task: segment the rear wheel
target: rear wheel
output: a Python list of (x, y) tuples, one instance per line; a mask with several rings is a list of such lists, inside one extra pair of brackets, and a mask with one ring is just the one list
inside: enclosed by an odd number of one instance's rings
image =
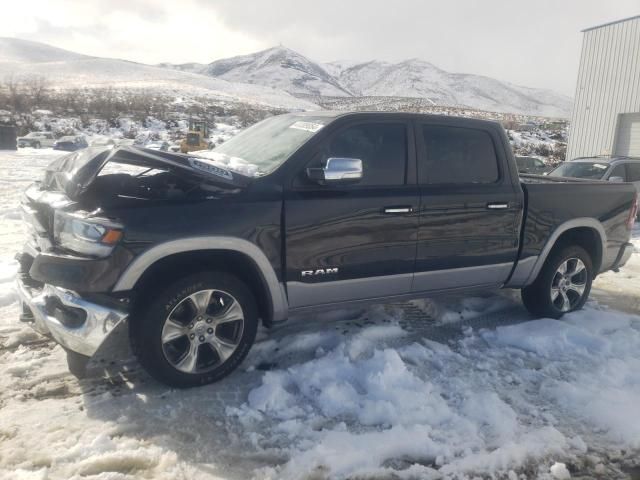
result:
[(571, 246), (558, 249), (549, 256), (534, 283), (522, 290), (522, 299), (525, 306), (533, 315), (545, 317), (559, 318), (566, 313), (581, 309), (588, 298), (594, 275), (591, 257), (583, 248), (576, 246)]
[(243, 360), (254, 342), (258, 323), (256, 303), (248, 287), (234, 276), (224, 273), (202, 273), (189, 276), (174, 283), (158, 295), (153, 296), (145, 312), (133, 320), (132, 335), (134, 350), (140, 362), (153, 377), (162, 382), (175, 387), (190, 387), (214, 382), (221, 379), (233, 371)]

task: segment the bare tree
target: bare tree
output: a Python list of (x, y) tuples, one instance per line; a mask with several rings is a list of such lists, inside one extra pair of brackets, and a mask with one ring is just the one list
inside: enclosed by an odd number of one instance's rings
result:
[(111, 87), (105, 89), (101, 89), (93, 91), (93, 100), (89, 106), (89, 110), (108, 120), (111, 120), (117, 117), (118, 113), (117, 96), (115, 90)]
[(27, 106), (23, 87), (19, 79), (15, 75), (11, 74), (4, 78), (4, 88), (6, 89), (8, 97), (8, 102), (10, 107), (14, 113), (20, 113), (24, 112)]
[(62, 108), (67, 112), (76, 114), (82, 112), (82, 91), (78, 88), (73, 88), (65, 91), (61, 96), (61, 100)]
[(39, 75), (33, 75), (25, 78), (23, 82), (26, 90), (30, 98), (32, 105), (39, 108), (43, 102), (47, 99), (49, 86), (49, 82), (46, 77)]

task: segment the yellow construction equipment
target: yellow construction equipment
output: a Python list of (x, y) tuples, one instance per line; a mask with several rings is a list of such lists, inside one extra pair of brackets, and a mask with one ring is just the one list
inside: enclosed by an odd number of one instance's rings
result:
[(189, 119), (189, 130), (186, 137), (181, 141), (180, 148), (181, 153), (188, 153), (193, 151), (209, 149), (211, 145), (208, 139), (209, 135), (209, 132), (207, 124), (205, 120)]

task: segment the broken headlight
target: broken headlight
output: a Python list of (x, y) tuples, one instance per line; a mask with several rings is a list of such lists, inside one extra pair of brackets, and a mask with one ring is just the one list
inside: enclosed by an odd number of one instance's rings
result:
[(122, 226), (114, 223), (107, 219), (91, 217), (87, 212), (67, 212), (56, 210), (54, 216), (54, 241), (58, 246), (76, 253), (99, 257), (107, 257), (123, 236)]

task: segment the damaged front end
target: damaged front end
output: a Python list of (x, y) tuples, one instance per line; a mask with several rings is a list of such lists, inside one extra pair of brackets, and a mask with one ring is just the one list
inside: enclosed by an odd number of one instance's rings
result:
[(52, 337), (66, 349), (86, 357), (92, 356), (116, 327), (128, 318), (130, 297), (113, 295), (110, 290), (136, 254), (126, 245), (127, 227), (116, 212), (140, 204), (196, 201), (225, 195), (243, 188), (250, 182), (250, 178), (227, 170), (205, 159), (132, 147), (115, 149), (85, 149), (62, 157), (49, 165), (42, 180), (34, 183), (24, 193), (21, 204), (22, 215), (27, 227), (27, 239), (23, 251), (17, 257), (20, 266), (17, 278), (17, 289), (22, 306), (21, 320), (30, 323), (36, 331)]

